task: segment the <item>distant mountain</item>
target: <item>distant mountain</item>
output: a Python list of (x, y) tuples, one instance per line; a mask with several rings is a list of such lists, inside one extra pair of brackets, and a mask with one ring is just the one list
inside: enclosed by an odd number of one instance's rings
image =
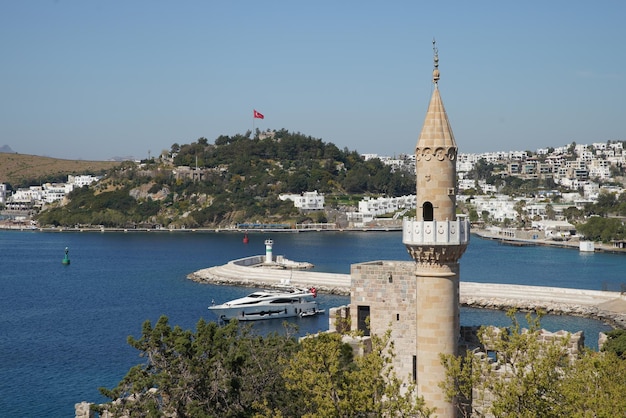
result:
[(0, 147), (0, 153), (14, 153), (16, 152), (12, 150), (10, 146), (6, 145), (4, 145)]

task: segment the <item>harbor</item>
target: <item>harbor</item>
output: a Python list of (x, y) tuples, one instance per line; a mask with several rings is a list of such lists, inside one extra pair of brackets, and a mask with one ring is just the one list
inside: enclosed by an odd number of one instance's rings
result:
[[(460, 302), (462, 306), (501, 310), (516, 309), (522, 311), (531, 311), (540, 310), (549, 314), (580, 316), (602, 320), (617, 328), (626, 329), (626, 295), (622, 292), (513, 284), (483, 283), (460, 281)], [(217, 285), (238, 286), (261, 288), (280, 288), (288, 285), (296, 287), (314, 287), (321, 293), (350, 296), (351, 278), (350, 274), (331, 273), (303, 270), (264, 268), (266, 256), (258, 255), (229, 261), (228, 263), (199, 270), (188, 275), (189, 279), (197, 282)], [(398, 261), (397, 263), (414, 263), (409, 261)]]
[[(221, 267), (232, 261), (264, 254), (264, 240), (274, 240), (274, 252), (292, 260), (309, 261), (315, 268), (307, 270), (274, 269), (268, 276), (300, 283), (322, 283), (325, 276), (328, 289), (348, 289), (350, 266), (372, 260), (410, 260), (397, 232), (374, 232), (249, 233), (249, 244), (242, 243), (243, 233), (52, 233), (0, 231), (4, 269), (0, 333), (7, 356), (4, 361), (2, 391), (6, 396), (2, 412), (7, 416), (73, 416), (75, 403), (83, 400), (96, 403), (105, 401), (96, 388), (115, 386), (130, 368), (143, 361), (126, 341), (129, 335), (140, 336), (144, 320), (154, 322), (166, 314), (171, 324), (193, 330), (199, 319), (214, 321), (218, 319), (208, 308), (214, 299), (216, 304), (242, 297), (254, 291), (250, 287), (202, 284), (189, 280), (188, 275), (212, 266)], [(465, 282), (479, 282), (579, 288), (599, 290), (605, 287), (618, 290), (623, 279), (623, 256), (602, 253), (584, 253), (540, 246), (519, 248), (499, 245), (494, 241), (473, 238), (461, 265), (463, 276), (461, 294), (466, 295)], [(574, 332), (584, 330), (588, 346), (596, 348), (597, 334), (611, 329), (606, 323), (581, 316), (547, 315), (542, 320), (542, 327), (555, 332), (562, 329)], [(287, 320), (298, 326), (298, 337), (327, 330), (330, 308), (349, 304), (349, 296), (330, 294), (317, 287), (319, 305), (327, 314)], [(462, 307), (460, 322), (463, 326), (486, 325), (506, 326), (510, 322), (502, 310), (496, 310), (492, 298), (484, 298), (486, 310)], [(257, 333), (283, 332), (283, 320), (253, 321)], [(62, 264), (66, 246), (69, 250), (70, 265)], [(256, 286), (249, 276), (248, 286)]]

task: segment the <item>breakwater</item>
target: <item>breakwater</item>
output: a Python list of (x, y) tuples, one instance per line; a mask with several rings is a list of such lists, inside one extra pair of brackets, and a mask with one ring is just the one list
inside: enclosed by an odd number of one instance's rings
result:
[[(502, 310), (515, 309), (523, 311), (541, 310), (550, 314), (579, 316), (599, 319), (608, 323), (615, 327), (626, 329), (626, 295), (618, 292), (525, 285), (479, 283), (461, 281), (460, 286), (460, 302), (464, 306)], [(226, 264), (199, 270), (188, 275), (188, 278), (197, 282), (225, 285), (255, 287), (276, 287), (288, 285), (299, 287), (307, 287), (314, 286), (322, 293), (350, 295), (351, 276), (347, 274), (270, 269), (261, 267), (265, 256), (254, 256), (231, 261)]]
[[(472, 234), (483, 239), (496, 241), (504, 245), (519, 246), (519, 247), (536, 245), (541, 246), (557, 248), (580, 250), (580, 242), (579, 237), (575, 237), (570, 240), (560, 240), (533, 238), (528, 238), (529, 231), (514, 231), (514, 234), (518, 234), (522, 236), (512, 235), (503, 235), (495, 234), (486, 230), (480, 229), (478, 230), (472, 230)], [(619, 254), (626, 254), (626, 248), (619, 247), (611, 244), (607, 244), (600, 242), (594, 242), (594, 247), (593, 252)]]

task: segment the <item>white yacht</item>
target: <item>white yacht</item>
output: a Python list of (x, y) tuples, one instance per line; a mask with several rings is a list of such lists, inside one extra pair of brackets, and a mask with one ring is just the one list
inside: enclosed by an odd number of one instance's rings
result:
[(302, 316), (310, 316), (325, 312), (318, 309), (318, 305), (315, 299), (317, 295), (316, 288), (306, 289), (292, 288), (276, 290), (263, 290), (254, 292), (242, 298), (237, 299), (218, 305), (211, 305), (208, 309), (214, 313), (222, 320), (226, 321), (235, 318), (241, 321), (250, 321), (266, 319), (283, 318)]

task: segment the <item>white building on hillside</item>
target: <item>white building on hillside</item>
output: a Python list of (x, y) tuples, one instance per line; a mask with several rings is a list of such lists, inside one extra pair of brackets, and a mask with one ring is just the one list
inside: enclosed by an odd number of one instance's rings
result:
[(47, 183), (42, 186), (43, 191), (42, 200), (46, 203), (50, 203), (61, 200), (69, 193), (74, 189), (74, 185), (66, 183)]
[(2, 195), (1, 188), (4, 186), (4, 194), (6, 198), (6, 205), (8, 209), (17, 210), (27, 209), (28, 210), (40, 208), (47, 204), (62, 200), (65, 196), (77, 187), (88, 185), (98, 180), (98, 178), (93, 176), (76, 176), (68, 175), (68, 183), (47, 183), (40, 186), (31, 186), (27, 188), (21, 188), (17, 190), (10, 196), (6, 197), (6, 186), (0, 184), (0, 195)]
[(369, 197), (365, 197), (358, 203), (358, 212), (371, 214), (375, 216), (393, 213), (399, 210), (408, 209), (414, 209), (416, 206), (416, 199), (415, 195), (408, 195), (410, 196), (392, 197), (380, 197), (373, 199)]
[(504, 195), (493, 195), (489, 196), (485, 195), (478, 195), (471, 202), (474, 206), (478, 214), (480, 215), (484, 212), (488, 213), (490, 218), (496, 221), (501, 222), (506, 219), (513, 220), (517, 219), (518, 213), (514, 210), (515, 201), (508, 196)]
[(67, 183), (79, 188), (93, 183), (98, 181), (100, 178), (95, 176), (89, 175), (82, 175), (76, 176), (72, 175), (68, 175), (68, 179)]
[(299, 209), (304, 211), (309, 210), (323, 210), (325, 202), (324, 200), (324, 196), (316, 191), (311, 192), (304, 192), (300, 194), (285, 194), (279, 195), (279, 199), (283, 201), (290, 200), (294, 202), (294, 206)]
[(43, 201), (44, 194), (43, 190), (43, 186), (31, 186), (27, 188), (20, 188), (13, 193), (9, 200), (9, 201), (13, 202), (28, 203), (39, 202)]

